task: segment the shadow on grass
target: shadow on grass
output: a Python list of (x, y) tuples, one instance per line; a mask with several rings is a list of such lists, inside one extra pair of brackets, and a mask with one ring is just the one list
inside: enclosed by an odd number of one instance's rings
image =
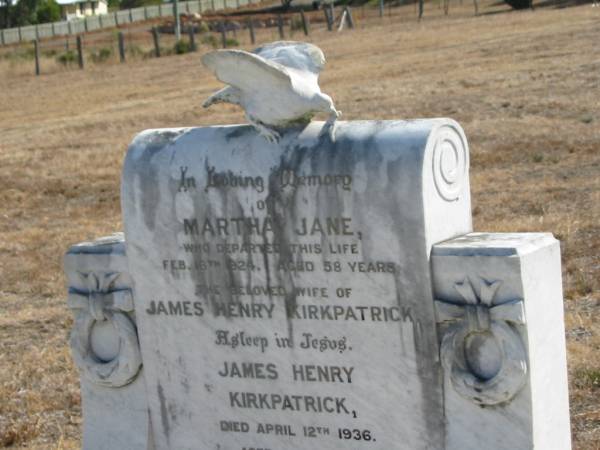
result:
[(590, 0), (543, 0), (538, 2), (534, 1), (534, 8), (549, 8), (560, 9), (564, 8), (584, 5), (586, 4), (591, 5), (593, 2)]
[[(540, 8), (546, 8), (559, 9), (583, 5), (587, 4), (591, 5), (594, 0), (532, 0), (533, 4), (533, 9)], [(531, 9), (528, 0), (514, 0), (510, 2), (513, 10), (524, 10)], [(509, 2), (501, 1), (496, 1), (489, 6), (494, 7), (500, 7), (504, 5), (509, 6)], [(482, 16), (500, 14), (506, 12), (506, 10), (502, 10), (500, 11), (490, 11), (481, 13)], [(516, 7), (511, 4), (515, 3)]]

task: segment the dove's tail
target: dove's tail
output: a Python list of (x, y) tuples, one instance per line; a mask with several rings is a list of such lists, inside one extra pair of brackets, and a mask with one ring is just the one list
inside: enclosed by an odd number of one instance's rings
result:
[(214, 104), (221, 103), (230, 103), (238, 105), (240, 104), (240, 93), (238, 89), (231, 86), (228, 86), (211, 95), (203, 104), (203, 108), (207, 108)]

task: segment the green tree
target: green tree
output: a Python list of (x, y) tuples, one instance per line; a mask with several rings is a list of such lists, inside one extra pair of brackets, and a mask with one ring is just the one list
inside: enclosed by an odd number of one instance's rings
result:
[(160, 0), (121, 0), (120, 5), (121, 9), (126, 9), (139, 7), (158, 4), (162, 3), (162, 1)]
[(50, 22), (59, 21), (61, 17), (61, 11), (60, 7), (55, 0), (41, 0), (37, 7), (36, 13), (37, 17), (37, 23), (46, 23)]

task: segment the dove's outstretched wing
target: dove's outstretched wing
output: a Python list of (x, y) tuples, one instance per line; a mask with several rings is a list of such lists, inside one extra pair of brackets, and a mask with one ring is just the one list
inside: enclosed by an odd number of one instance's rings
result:
[(310, 43), (289, 41), (279, 41), (273, 43), (267, 44), (257, 48), (252, 52), (270, 61), (276, 62), (284, 66), (311, 73), (317, 76), (323, 70), (326, 61), (323, 52), (316, 46)]
[(223, 82), (236, 87), (243, 91), (260, 90), (261, 86), (266, 89), (275, 85), (287, 88), (291, 88), (292, 84), (291, 78), (286, 68), (277, 62), (267, 60), (261, 56), (240, 50), (218, 50), (203, 55), (202, 60), (203, 64), (212, 71), (219, 80)]

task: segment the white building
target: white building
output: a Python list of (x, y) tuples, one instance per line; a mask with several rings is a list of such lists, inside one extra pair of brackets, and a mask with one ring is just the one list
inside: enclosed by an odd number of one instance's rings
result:
[(108, 10), (108, 4), (107, 0), (56, 0), (60, 6), (63, 19), (70, 20), (77, 18), (82, 18), (95, 15), (107, 14)]

